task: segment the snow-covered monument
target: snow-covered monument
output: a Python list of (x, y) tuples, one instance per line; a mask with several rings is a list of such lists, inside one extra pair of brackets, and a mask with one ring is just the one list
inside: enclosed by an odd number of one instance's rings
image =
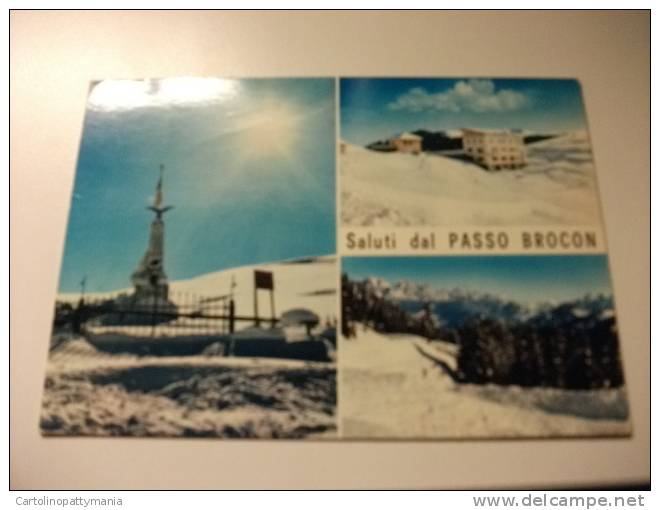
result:
[(155, 216), (151, 224), (148, 246), (145, 253), (131, 277), (134, 288), (134, 296), (138, 302), (153, 303), (154, 300), (161, 302), (167, 301), (169, 288), (167, 277), (164, 271), (164, 226), (163, 215), (174, 206), (163, 206), (163, 165), (160, 165), (160, 177), (156, 187), (156, 191), (153, 204), (147, 208), (154, 212)]
[(160, 172), (153, 203), (146, 208), (155, 213), (150, 229), (148, 245), (146, 251), (131, 276), (131, 280), (134, 288), (131, 294), (121, 296), (116, 299), (114, 305), (119, 312), (110, 313), (103, 317), (102, 322), (106, 324), (150, 324), (167, 321), (176, 317), (177, 306), (169, 298), (169, 286), (166, 274), (164, 270), (164, 234), (165, 226), (162, 216), (174, 206), (163, 206), (163, 165), (160, 165)]

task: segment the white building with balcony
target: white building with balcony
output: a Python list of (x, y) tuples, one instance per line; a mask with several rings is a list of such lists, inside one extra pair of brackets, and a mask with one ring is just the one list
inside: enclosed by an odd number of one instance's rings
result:
[(526, 153), (523, 132), (502, 130), (463, 129), (463, 152), (481, 166), (491, 170), (514, 169), (523, 167), (526, 163)]

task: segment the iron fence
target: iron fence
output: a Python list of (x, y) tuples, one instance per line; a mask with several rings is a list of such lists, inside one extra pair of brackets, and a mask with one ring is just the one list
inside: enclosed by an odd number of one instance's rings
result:
[(253, 315), (240, 315), (236, 313), (235, 301), (231, 295), (213, 296), (202, 296), (192, 293), (170, 292), (167, 298), (159, 298), (137, 299), (134, 295), (120, 294), (98, 298), (82, 297), (77, 303), (57, 302), (54, 323), (55, 331), (68, 330), (80, 334), (84, 328), (97, 330), (119, 328), (128, 335), (157, 337), (184, 334), (207, 335), (225, 335), (234, 333), (237, 323), (267, 324), (273, 327), (279, 323), (280, 319), (274, 317), (266, 318)]

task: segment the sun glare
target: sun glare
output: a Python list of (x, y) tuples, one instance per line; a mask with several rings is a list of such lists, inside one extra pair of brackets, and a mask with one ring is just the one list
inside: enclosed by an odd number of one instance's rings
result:
[(242, 155), (247, 159), (258, 159), (272, 157), (290, 157), (299, 138), (301, 129), (301, 116), (292, 105), (280, 101), (270, 100), (261, 105), (261, 107), (246, 116), (239, 142)]
[(118, 111), (151, 106), (193, 105), (201, 105), (217, 101), (224, 100), (238, 92), (239, 83), (235, 80), (208, 78), (179, 77), (151, 80), (106, 80), (95, 84), (91, 91), (88, 99), (90, 108), (102, 111)]

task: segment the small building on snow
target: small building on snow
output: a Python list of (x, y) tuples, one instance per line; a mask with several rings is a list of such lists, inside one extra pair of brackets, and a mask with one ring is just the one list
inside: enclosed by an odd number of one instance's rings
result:
[(408, 132), (403, 133), (390, 139), (389, 143), (399, 152), (418, 154), (422, 151), (422, 137)]

